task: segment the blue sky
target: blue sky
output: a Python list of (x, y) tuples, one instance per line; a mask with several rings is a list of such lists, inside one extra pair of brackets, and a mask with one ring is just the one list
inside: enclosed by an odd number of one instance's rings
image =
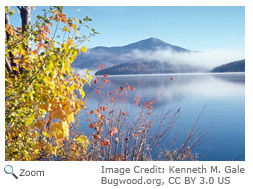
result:
[[(212, 7), (209, 6), (205, 7), (198, 6), (188, 7), (177, 7), (169, 6), (157, 7), (153, 6), (147, 7), (143, 6), (123, 7), (102, 6), (86, 7), (78, 6), (80, 7), (64, 7), (64, 12), (69, 16), (81, 19), (86, 16), (90, 17), (93, 21), (88, 24), (101, 34), (92, 38), (91, 42), (87, 42), (86, 45), (89, 49), (96, 46), (120, 46), (151, 37), (156, 37), (168, 43), (186, 48), (191, 50), (224, 49), (244, 51), (245, 41), (245, 7), (239, 7), (226, 6)], [(33, 11), (32, 15), (34, 18), (37, 14), (41, 14), (44, 7), (37, 7), (37, 11)], [(20, 23), (20, 19), (17, 15), (11, 17), (11, 22), (15, 24)]]

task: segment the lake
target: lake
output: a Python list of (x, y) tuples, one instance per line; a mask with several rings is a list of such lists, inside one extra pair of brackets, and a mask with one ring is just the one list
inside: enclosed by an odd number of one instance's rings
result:
[[(180, 108), (180, 114), (176, 122), (176, 130), (181, 132), (180, 136), (177, 142), (179, 144), (186, 138), (187, 134), (198, 118), (196, 128), (198, 131), (209, 132), (200, 145), (194, 147), (192, 152), (198, 154), (198, 160), (203, 161), (218, 161), (245, 160), (245, 73), (235, 73), (217, 74), (208, 73), (204, 74), (168, 74), (146, 75), (136, 75), (110, 76), (109, 79), (111, 83), (107, 84), (106, 91), (113, 91), (114, 88), (118, 88), (126, 83), (135, 87), (135, 91), (131, 93), (129, 98), (139, 97), (142, 102), (153, 100), (154, 96), (161, 95), (154, 107), (155, 114), (169, 109), (176, 110)], [(91, 87), (90, 89), (84, 89), (88, 92), (86, 97), (93, 100), (87, 104), (87, 107), (93, 106), (96, 101), (95, 89)], [(90, 132), (85, 119), (84, 114), (81, 118), (81, 126), (86, 132)], [(165, 149), (169, 144), (168, 140), (159, 145), (159, 149)], [(137, 108), (133, 100), (129, 100), (128, 106), (132, 109)]]

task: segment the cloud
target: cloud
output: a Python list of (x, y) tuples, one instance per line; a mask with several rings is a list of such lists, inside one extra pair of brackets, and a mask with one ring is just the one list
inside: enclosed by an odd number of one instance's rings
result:
[(75, 68), (73, 68), (75, 73), (80, 75), (82, 77), (86, 77), (86, 73), (87, 69), (82, 69), (74, 67)]
[[(85, 68), (81, 69), (76, 67), (73, 67), (74, 73), (77, 74), (78, 74), (82, 77), (87, 78), (87, 69)], [(95, 72), (95, 70), (89, 70), (89, 74), (92, 76), (94, 76)]]
[(245, 58), (245, 54), (244, 50), (239, 51), (237, 50), (218, 49), (214, 49), (197, 52), (198, 51), (184, 52), (177, 52), (173, 51), (170, 49), (158, 49), (154, 51), (148, 51), (134, 50), (130, 53), (125, 56), (134, 59), (145, 60), (150, 61), (169, 62), (172, 64), (181, 64), (200, 67), (208, 69), (227, 63), (243, 59)]
[(77, 10), (76, 8), (76, 12), (80, 12), (82, 10), (78, 8)]

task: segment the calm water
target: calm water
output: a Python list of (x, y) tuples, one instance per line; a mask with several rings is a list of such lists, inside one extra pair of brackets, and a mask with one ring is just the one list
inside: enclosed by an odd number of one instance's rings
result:
[[(115, 88), (118, 88), (126, 83), (135, 87), (136, 91), (132, 94), (132, 98), (138, 96), (144, 101), (149, 101), (158, 93), (163, 91), (162, 95), (159, 99), (155, 106), (156, 113), (173, 108), (176, 110), (181, 107), (180, 115), (176, 123), (176, 127), (180, 128), (181, 136), (178, 140), (178, 145), (186, 136), (187, 132), (194, 124), (201, 111), (205, 108), (198, 122), (197, 127), (198, 131), (208, 131), (211, 127), (211, 130), (201, 145), (195, 147), (193, 152), (198, 154), (198, 160), (209, 161), (220, 161), (245, 160), (245, 77), (244, 73), (230, 74), (199, 74), (177, 75), (147, 75), (125, 76), (110, 76), (111, 84), (108, 84), (106, 90), (111, 91)], [(95, 89), (91, 89), (86, 96), (96, 101), (94, 98)], [(165, 142), (161, 144), (160, 149), (165, 149), (169, 142)], [(87, 128), (84, 118), (81, 121), (81, 126)], [(133, 103), (128, 105), (133, 108), (137, 106)], [(92, 106), (91, 101), (88, 107)], [(173, 76), (173, 80), (169, 79)]]

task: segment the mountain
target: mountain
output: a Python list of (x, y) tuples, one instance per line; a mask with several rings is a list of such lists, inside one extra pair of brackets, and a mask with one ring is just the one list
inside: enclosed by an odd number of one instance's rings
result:
[(113, 66), (132, 61), (145, 61), (145, 60), (131, 56), (132, 52), (137, 50), (142, 51), (154, 51), (158, 49), (169, 49), (173, 52), (191, 52), (190, 50), (163, 42), (162, 40), (155, 38), (150, 38), (143, 40), (123, 46), (115, 47), (109, 47), (99, 46), (94, 48), (88, 49), (86, 53), (80, 53), (75, 60), (72, 65), (72, 67), (76, 67), (77, 68), (82, 69), (86, 68), (92, 70), (98, 70), (100, 64), (103, 64), (104, 68), (108, 68)]
[(186, 65), (179, 65), (171, 64), (167, 62), (162, 63), (155, 61), (135, 61), (133, 62), (124, 63), (106, 69), (100, 70), (95, 73), (95, 75), (102, 75), (106, 74), (113, 75), (117, 75), (136, 74), (148, 74), (167, 73), (178, 73), (191, 72), (195, 72), (199, 71), (199, 70), (193, 67)]
[(214, 68), (209, 72), (245, 72), (245, 59), (237, 61), (236, 61), (225, 64)]

